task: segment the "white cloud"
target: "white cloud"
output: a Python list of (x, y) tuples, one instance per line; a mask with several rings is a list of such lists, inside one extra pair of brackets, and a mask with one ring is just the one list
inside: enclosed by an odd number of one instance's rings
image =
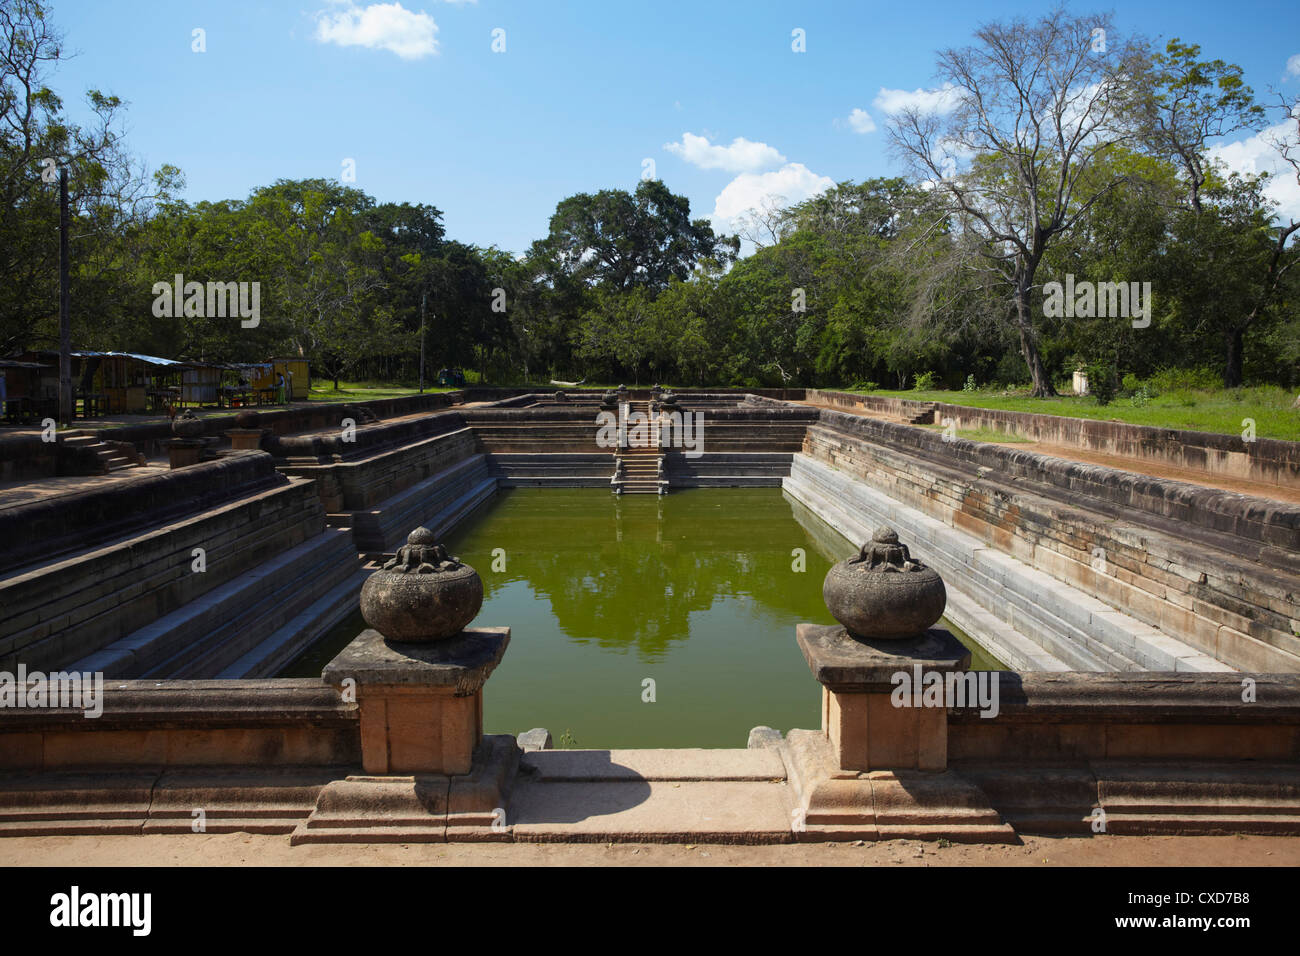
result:
[(959, 105), (962, 91), (951, 83), (945, 83), (941, 89), (918, 89), (911, 91), (882, 87), (872, 103), (877, 109), (887, 114), (897, 113), (909, 107), (915, 107), (922, 112), (937, 113), (949, 113)]
[(874, 132), (877, 127), (871, 116), (864, 110), (856, 107), (843, 122), (856, 133), (863, 134)]
[(774, 148), (764, 143), (751, 141), (739, 136), (728, 146), (711, 144), (707, 137), (685, 132), (680, 143), (666, 143), (663, 149), (702, 169), (721, 169), (729, 172), (746, 173), (755, 172), (785, 162), (785, 157)]
[(743, 173), (734, 178), (716, 198), (713, 218), (716, 228), (732, 228), (731, 223), (749, 210), (763, 207), (765, 201), (781, 200), (780, 205), (795, 204), (818, 194), (835, 185), (831, 178), (817, 175), (800, 163), (788, 163), (777, 170), (761, 173)]
[(1300, 76), (1300, 53), (1292, 55), (1288, 58), (1286, 66), (1286, 73), (1290, 76)]
[(364, 7), (349, 3), (343, 8), (334, 12), (321, 11), (316, 16), (316, 38), (319, 42), (387, 50), (404, 59), (416, 59), (438, 53), (436, 35), (438, 28), (432, 17), (423, 12), (415, 13), (395, 3), (375, 3)]
[(1264, 195), (1280, 204), (1277, 213), (1283, 220), (1290, 219), (1300, 220), (1300, 184), (1292, 167), (1285, 163), (1273, 145), (1273, 141), (1283, 140), (1289, 135), (1295, 137), (1295, 125), (1293, 121), (1277, 124), (1244, 139), (1210, 147), (1210, 156), (1223, 162), (1230, 172), (1251, 173), (1268, 172), (1272, 174), (1264, 191)]

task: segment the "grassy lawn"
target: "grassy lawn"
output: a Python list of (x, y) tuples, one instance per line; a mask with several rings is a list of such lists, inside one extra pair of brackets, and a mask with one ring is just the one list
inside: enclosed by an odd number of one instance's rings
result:
[(1291, 407), (1296, 395), (1275, 385), (1238, 389), (1200, 390), (1179, 389), (1159, 394), (1137, 405), (1131, 397), (1120, 397), (1103, 407), (1092, 397), (1033, 398), (1026, 395), (984, 390), (969, 392), (957, 390), (910, 391), (874, 390), (865, 394), (1004, 410), (1123, 422), (1140, 425), (1242, 435), (1247, 417), (1255, 421), (1255, 437), (1300, 440), (1300, 410)]
[[(989, 428), (962, 429), (958, 428), (955, 432), (956, 437), (976, 441), (996, 443), (1031, 443), (1032, 439)], [(942, 431), (944, 426), (940, 424), (930, 424), (921, 426), (936, 431)]]
[[(420, 393), (419, 388), (387, 383), (339, 381), (340, 388), (336, 391), (332, 381), (319, 380), (310, 388), (309, 401), (323, 402), (357, 401), (403, 397)], [(443, 392), (453, 390), (434, 386), (426, 385), (425, 392)]]

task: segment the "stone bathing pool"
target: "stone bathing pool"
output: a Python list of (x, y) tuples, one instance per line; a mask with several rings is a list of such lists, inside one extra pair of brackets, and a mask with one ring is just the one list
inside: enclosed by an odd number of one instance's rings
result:
[[(450, 552), (479, 570), (486, 595), (476, 625), (512, 627), (511, 645), (484, 699), (485, 731), (517, 734), (535, 726), (549, 729), (558, 748), (744, 747), (749, 729), (760, 724), (779, 728), (819, 726), (821, 693), (793, 639), (797, 622), (833, 624), (822, 599), (822, 580), (831, 564), (855, 553), (858, 548), (777, 487), (684, 489), (667, 496), (615, 496), (602, 489), (506, 489), (495, 495), (445, 539)], [(365, 627), (358, 611), (286, 668), (279, 676), (312, 677)], [(1002, 664), (946, 621), (942, 621), (972, 649), (974, 669), (1003, 669)]]

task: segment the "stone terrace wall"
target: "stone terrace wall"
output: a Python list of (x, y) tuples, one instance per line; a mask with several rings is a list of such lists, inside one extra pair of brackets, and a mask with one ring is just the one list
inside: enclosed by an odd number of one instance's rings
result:
[[(272, 447), (279, 452), (300, 452), (281, 458), (280, 470), (285, 474), (311, 478), (317, 481), (317, 490), (328, 513), (367, 509), (425, 479), (440, 470), (481, 451), (481, 446), (473, 432), (465, 426), (458, 413), (446, 413), (406, 422), (365, 426), (357, 429), (355, 443), (344, 443), (336, 436), (302, 436), (282, 440)], [(347, 456), (330, 453), (332, 449), (345, 450)]]
[(0, 435), (0, 481), (18, 481), (57, 476), (83, 476), (102, 474), (105, 467), (92, 450), (82, 447), (68, 445), (65, 441), (45, 442), (40, 437), (29, 435)]
[(612, 454), (612, 449), (604, 449), (596, 444), (597, 428), (596, 419), (599, 409), (591, 405), (553, 404), (537, 408), (466, 408), (459, 412), (465, 424), (472, 427), (486, 453), (557, 453)]
[(1134, 425), (1126, 423), (1001, 410), (809, 389), (807, 401), (838, 407), (860, 407), (899, 418), (908, 418), (933, 408), (934, 422), (951, 416), (960, 429), (986, 428), (1051, 444), (1063, 445), (1172, 466), (1203, 471), (1208, 475), (1233, 477), (1292, 487), (1300, 478), (1300, 442), (1261, 438), (1247, 443), (1240, 436)]
[(337, 407), (332, 418), (322, 430), (289, 436), (273, 436), (263, 447), (283, 463), (293, 466), (314, 463), (328, 463), (368, 458), (378, 453), (463, 428), (466, 422), (460, 411), (444, 411), (400, 421), (357, 424), (350, 441), (346, 440), (341, 423), (346, 415)]
[(331, 524), (351, 527), (356, 550), (369, 553), (392, 551), (412, 528), (430, 521), (441, 534), (495, 490), (479, 438), (456, 411), (410, 421), (361, 427), (356, 432), (360, 453), (339, 461), (327, 452), (331, 448), (349, 448), (352, 443), (335, 442), (335, 436), (303, 436), (284, 440), (279, 449), (315, 452), (287, 459), (280, 469), (286, 474), (313, 480)]
[[(349, 415), (348, 409), (365, 407), (382, 419), (410, 415), (425, 411), (434, 412), (465, 401), (463, 390), (347, 403), (316, 403), (285, 408), (254, 408), (260, 415), (260, 426), (277, 435), (290, 435), (300, 432), (338, 428), (340, 420)], [(152, 421), (134, 425), (125, 425), (89, 430), (101, 439), (129, 442), (150, 455), (162, 452), (161, 442), (173, 437), (169, 421)], [(224, 432), (235, 427), (235, 411), (228, 415), (201, 418), (204, 436), (224, 437)]]
[(263, 452), (231, 452), (216, 460), (160, 474), (118, 480), (97, 489), (44, 498), (0, 510), (0, 538), (6, 545), (0, 553), (0, 572), (58, 556), (210, 508), (237, 497), (287, 484), (287, 480), (276, 472), (272, 458)]
[[(311, 482), (276, 475), (275, 483), (241, 487), (221, 505), (194, 503), (201, 511), (105, 544), (103, 537), (94, 538), (94, 549), (29, 570), (0, 576), (0, 670), (13, 671), (20, 660), (32, 669), (54, 669), (87, 656), (192, 601), (242, 573), (322, 533), (326, 517)], [(205, 549), (206, 570), (201, 573), (192, 569), (194, 547)], [(222, 461), (168, 473), (171, 478), (213, 467), (222, 475)], [(243, 458), (268, 459), (263, 453), (244, 453)]]
[[(821, 422), (809, 428), (804, 451), (889, 496), (967, 533), (1230, 665), (1247, 671), (1290, 672), (1300, 670), (1300, 508), (959, 439), (945, 442), (937, 432), (824, 409)], [(1095, 547), (1104, 549), (1105, 571), (1092, 568)]]

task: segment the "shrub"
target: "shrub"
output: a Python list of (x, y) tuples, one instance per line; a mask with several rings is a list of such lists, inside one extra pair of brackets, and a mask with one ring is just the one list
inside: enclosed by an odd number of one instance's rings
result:
[(916, 374), (913, 388), (916, 391), (926, 391), (931, 390), (934, 386), (936, 377), (934, 373), (930, 372)]
[(852, 390), (865, 391), (874, 391), (879, 389), (878, 383), (871, 381), (866, 381), (860, 380), (853, 383)]
[(1106, 406), (1113, 400), (1116, 394), (1116, 385), (1117, 371), (1110, 362), (1102, 360), (1095, 360), (1087, 365), (1086, 370), (1089, 391), (1096, 399), (1099, 405)]
[(994, 373), (993, 380), (1007, 386), (1014, 386), (1028, 384), (1032, 381), (1028, 367), (1019, 352), (1014, 349), (1008, 349), (1000, 360)]
[(1212, 368), (1202, 367), (1191, 369), (1165, 368), (1158, 371), (1150, 377), (1149, 384), (1160, 393), (1183, 390), (1213, 390), (1223, 388), (1222, 374)]
[(1122, 383), (1122, 391), (1129, 393), (1136, 393), (1142, 385), (1141, 381), (1135, 373), (1128, 373), (1123, 376)]
[(977, 390), (977, 385), (974, 373), (968, 375), (962, 388), (963, 392), (973, 392)]

